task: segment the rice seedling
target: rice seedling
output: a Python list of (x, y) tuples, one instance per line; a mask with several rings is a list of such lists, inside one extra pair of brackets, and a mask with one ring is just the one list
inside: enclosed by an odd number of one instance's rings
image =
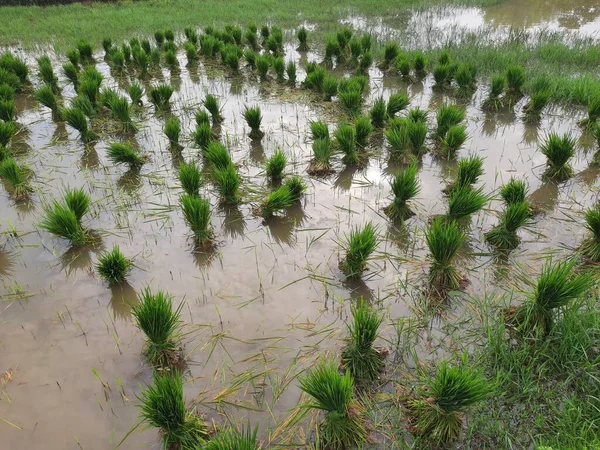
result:
[(374, 128), (369, 117), (365, 116), (362, 116), (355, 119), (355, 124), (354, 122), (356, 144), (360, 147), (363, 148), (367, 146), (369, 136), (374, 132)]
[(458, 107), (453, 105), (442, 105), (437, 111), (436, 115), (437, 127), (435, 137), (440, 140), (445, 138), (447, 133), (450, 128), (461, 123), (465, 117), (464, 111)]
[(366, 267), (368, 259), (378, 245), (377, 227), (368, 221), (362, 228), (358, 227), (353, 228), (346, 237), (346, 241), (343, 246), (346, 253), (345, 257), (340, 266), (347, 279), (353, 279), (360, 278)]
[(0, 100), (10, 100), (14, 99), (16, 90), (13, 87), (6, 84), (0, 84)]
[(14, 100), (0, 100), (0, 120), (7, 122), (11, 122), (15, 120), (16, 114), (16, 104)]
[(236, 51), (226, 51), (221, 54), (224, 55), (225, 62), (234, 72), (238, 70), (239, 68), (239, 57)]
[(433, 73), (434, 80), (435, 82), (435, 86), (439, 88), (443, 88), (449, 81), (450, 75), (450, 70), (448, 65), (444, 64), (440, 64), (435, 67)]
[(522, 95), (522, 88), (524, 83), (526, 79), (523, 67), (511, 65), (506, 69), (505, 76), (508, 93), (514, 96), (518, 96)]
[[(170, 51), (176, 54), (177, 50), (177, 47), (174, 41), (169, 41), (167, 40), (163, 46), (163, 49), (165, 53)], [(160, 49), (153, 49), (150, 52), (148, 51), (145, 52), (150, 54), (153, 52), (157, 51), (160, 53)]]
[(243, 115), (247, 123), (251, 130), (249, 134), (250, 139), (259, 140), (265, 135), (260, 129), (262, 118), (260, 107), (258, 106), (251, 107), (245, 106), (244, 108)]
[(288, 82), (293, 85), (296, 81), (296, 72), (297, 70), (296, 65), (294, 61), (289, 61), (286, 67), (286, 74), (288, 78)]
[(93, 105), (96, 105), (100, 95), (100, 88), (104, 77), (93, 66), (89, 66), (80, 75), (78, 87), (78, 94), (88, 98)]
[(398, 56), (400, 52), (400, 50), (398, 46), (395, 42), (387, 42), (384, 48), (384, 58), (385, 66), (388, 67)]
[(388, 100), (387, 105), (387, 114), (389, 118), (394, 118), (396, 114), (407, 108), (409, 104), (409, 99), (405, 94), (401, 93), (394, 93), (396, 94), (391, 94)]
[(417, 195), (420, 191), (420, 187), (417, 178), (417, 167), (414, 163), (404, 169), (398, 172), (390, 182), (391, 190), (394, 197), (392, 203), (384, 209), (385, 214), (393, 220), (405, 220), (413, 216), (414, 213), (407, 203)]
[(171, 50), (169, 50), (165, 52), (165, 62), (170, 69), (173, 70), (178, 68), (179, 67), (179, 63), (176, 54)]
[(203, 101), (203, 105), (212, 116), (213, 123), (221, 123), (224, 119), (221, 114), (221, 109), (218, 102), (217, 98), (211, 94), (207, 94)]
[(311, 121), (310, 126), (312, 138), (314, 140), (321, 139), (330, 140), (328, 125), (324, 122), (320, 121)]
[(172, 368), (179, 365), (179, 339), (180, 313), (183, 306), (183, 301), (174, 311), (171, 297), (160, 290), (154, 294), (146, 287), (142, 293), (139, 303), (132, 308), (132, 313), (137, 327), (143, 331), (146, 336), (146, 340), (144, 352), (148, 361), (152, 366), (162, 369)]
[(296, 36), (299, 42), (299, 45), (297, 49), (299, 51), (304, 52), (308, 51), (309, 48), (307, 40), (308, 36), (308, 33), (305, 27), (301, 27), (297, 32)]
[(504, 202), (508, 206), (514, 204), (521, 203), (526, 201), (527, 191), (527, 184), (523, 181), (512, 178), (500, 188), (500, 195)]
[(80, 133), (80, 138), (84, 143), (88, 143), (92, 141), (97, 137), (95, 133), (88, 128), (88, 124), (86, 116), (82, 110), (78, 108), (72, 107), (70, 108), (65, 108), (61, 109), (61, 116), (69, 125)]
[(236, 168), (232, 163), (223, 168), (215, 168), (213, 174), (214, 181), (217, 185), (221, 201), (225, 204), (234, 205), (240, 203), (239, 188), (241, 181), (241, 179)]
[(600, 117), (600, 95), (596, 94), (589, 99), (588, 104), (588, 117), (579, 122), (579, 125), (583, 127), (595, 126), (595, 125)]
[(587, 210), (584, 217), (585, 219), (585, 226), (590, 233), (588, 237), (583, 241), (579, 249), (582, 255), (594, 262), (600, 262), (600, 208), (597, 206)]
[(498, 225), (485, 234), (485, 240), (492, 246), (501, 250), (510, 250), (515, 248), (519, 245), (520, 240), (517, 234), (518, 229), (526, 224), (530, 215), (530, 209), (529, 204), (525, 201), (509, 204), (501, 217)]
[(362, 92), (356, 88), (352, 88), (347, 90), (341, 91), (338, 87), (338, 98), (340, 102), (348, 111), (352, 115), (357, 114), (360, 108), (362, 101)]
[(213, 231), (210, 224), (211, 214), (209, 201), (200, 197), (196, 194), (192, 195), (185, 194), (181, 196), (180, 201), (184, 217), (186, 223), (193, 232), (197, 245), (204, 246), (209, 245), (213, 238)]
[(516, 325), (518, 330), (524, 334), (535, 334), (541, 337), (547, 336), (557, 316), (556, 310), (566, 307), (572, 301), (583, 298), (596, 283), (596, 275), (591, 272), (578, 272), (574, 270), (578, 263), (577, 259), (564, 260), (555, 263), (549, 258), (544, 264), (533, 291), (525, 302), (514, 311), (514, 315), (508, 319), (509, 325)]
[(133, 266), (132, 261), (124, 256), (118, 245), (114, 245), (111, 251), (101, 253), (98, 257), (98, 262), (96, 266), (96, 270), (101, 277), (110, 285), (114, 285), (123, 282)]
[(179, 141), (180, 136), (181, 132), (181, 123), (179, 119), (175, 116), (170, 116), (166, 121), (163, 130), (169, 141), (169, 145), (174, 149), (178, 149), (181, 148)]
[(212, 140), (212, 131), (209, 123), (199, 123), (197, 127), (193, 134), (193, 138), (196, 145), (203, 150), (207, 150), (209, 145)]
[(37, 59), (39, 73), (40, 77), (44, 83), (50, 87), (55, 94), (57, 94), (60, 92), (60, 88), (58, 86), (58, 79), (55, 74), (49, 57), (45, 55)]
[(361, 37), (361, 45), (364, 53), (365, 52), (370, 51), (372, 47), (372, 35), (371, 35), (367, 33)]
[(443, 65), (448, 65), (450, 62), (450, 55), (448, 51), (446, 50), (444, 50), (439, 54), (438, 59), (438, 64)]
[(330, 37), (326, 40), (325, 47), (325, 63), (331, 64), (333, 58), (337, 58), (340, 56), (341, 52), (340, 46), (338, 40), (334, 37)]
[(356, 140), (354, 128), (350, 125), (345, 124), (338, 126), (334, 134), (336, 143), (338, 147), (344, 154), (344, 163), (348, 165), (353, 165), (359, 163), (358, 155), (356, 149)]
[(523, 109), (524, 115), (524, 120), (529, 123), (537, 123), (540, 119), (542, 110), (544, 109), (549, 102), (551, 95), (550, 91), (545, 90), (541, 90), (532, 93), (529, 102), (525, 105)]
[(417, 398), (408, 401), (408, 409), (410, 416), (410, 422), (416, 433), (434, 442), (438, 445), (443, 445), (458, 438), (462, 429), (463, 418), (468, 408), (490, 396), (493, 391), (493, 385), (486, 380), (482, 370), (466, 366), (466, 358), (463, 358), (462, 365), (450, 366), (447, 361), (441, 361), (434, 376), (426, 376), (422, 383), (422, 387), (417, 391)]
[(143, 88), (140, 84), (136, 82), (132, 82), (128, 88), (128, 93), (130, 97), (132, 106), (142, 106), (142, 98), (144, 94)]
[(411, 121), (412, 122), (420, 122), (424, 124), (427, 124), (428, 115), (427, 111), (422, 110), (418, 107), (409, 110), (407, 116), (407, 120)]
[(324, 94), (324, 101), (331, 101), (334, 96), (337, 95), (338, 85), (338, 79), (335, 77), (330, 75), (326, 75), (323, 80), (322, 85), (322, 90)]
[(343, 29), (336, 32), (336, 39), (338, 43), (341, 50), (346, 50), (351, 40), (352, 35), (352, 31), (348, 28)]
[(256, 62), (257, 54), (252, 50), (247, 49), (249, 50), (245, 50), (243, 55), (247, 63), (248, 67), (250, 67), (253, 71), (256, 67)]
[(17, 127), (15, 122), (0, 122), (0, 147), (7, 147), (9, 144), (12, 138), (17, 132)]
[(250, 426), (246, 427), (242, 426), (240, 430), (229, 428), (212, 437), (209, 442), (205, 445), (204, 450), (258, 450), (259, 446), (257, 439), (258, 426), (251, 430)]
[(70, 50), (66, 52), (66, 56), (70, 63), (77, 68), (79, 67), (80, 61), (80, 55), (79, 51), (75, 48)]
[(383, 128), (388, 118), (387, 109), (387, 105), (383, 97), (378, 97), (375, 101), (370, 111), (371, 122), (376, 129), (380, 129)]
[(501, 108), (502, 104), (500, 97), (504, 92), (506, 84), (506, 79), (504, 74), (494, 74), (492, 77), (490, 90), (488, 96), (484, 101), (482, 105), (483, 109), (491, 111), (496, 111)]
[(199, 168), (195, 162), (186, 163), (182, 162), (179, 167), (178, 179), (184, 192), (189, 196), (197, 196), (202, 185), (203, 181), (201, 173)]
[(311, 175), (325, 175), (332, 171), (330, 161), (333, 151), (329, 137), (325, 138), (315, 138), (312, 146), (313, 154), (313, 158), (308, 169), (308, 173)]
[(110, 38), (104, 38), (102, 41), (102, 46), (105, 52), (105, 56), (107, 56), (110, 52), (113, 46), (113, 42), (112, 41)]
[(123, 143), (115, 142), (108, 146), (107, 151), (107, 158), (114, 164), (128, 165), (132, 170), (138, 170), (145, 163), (147, 158), (138, 150), (129, 145)]
[(321, 362), (299, 380), (301, 390), (312, 397), (312, 401), (306, 407), (324, 411), (324, 418), (320, 429), (325, 446), (334, 450), (339, 450), (356, 447), (361, 448), (368, 436), (363, 421), (363, 409), (353, 397), (354, 382), (349, 370), (342, 376), (336, 366), (332, 363)]
[(29, 182), (30, 169), (18, 165), (8, 152), (5, 152), (9, 154), (0, 160), (0, 178), (9, 183), (11, 191), (11, 195), (17, 200), (26, 199), (33, 190)]
[(93, 62), (93, 46), (88, 42), (84, 40), (80, 40), (76, 45), (76, 48), (79, 54), (79, 57), (82, 62), (90, 63)]
[(424, 55), (420, 52), (416, 54), (415, 55), (413, 60), (414, 68), (416, 72), (416, 73), (422, 75), (425, 71), (425, 69), (427, 62)]
[(188, 60), (188, 66), (198, 59), (198, 52), (197, 48), (194, 44), (190, 42), (186, 42), (184, 45), (184, 49), (186, 54), (187, 62)]
[(256, 65), (259, 76), (261, 81), (266, 81), (268, 77), (268, 70), (271, 63), (271, 62), (270, 58), (266, 55), (258, 55), (256, 58)]
[(306, 190), (306, 186), (302, 181), (301, 177), (295, 175), (290, 177), (286, 180), (284, 185), (288, 187), (290, 191), (292, 198), (294, 202), (298, 201)]
[(454, 77), (459, 88), (459, 90), (470, 92), (476, 89), (476, 69), (471, 65), (467, 64), (463, 64), (458, 67)]
[(414, 155), (418, 156), (422, 155), (425, 150), (425, 143), (427, 135), (427, 126), (424, 122), (418, 121), (414, 122), (409, 120), (407, 120), (405, 124), (406, 132), (409, 141), (409, 145), (411, 150)]
[(109, 100), (109, 108), (111, 112), (113, 118), (121, 124), (122, 130), (125, 133), (134, 133), (137, 131), (137, 127), (133, 122), (130, 115), (130, 106), (126, 98), (121, 96), (117, 96)]
[(452, 190), (449, 194), (449, 199), (448, 210), (446, 216), (449, 220), (459, 220), (469, 216), (478, 212), (487, 204), (490, 199), (489, 197), (483, 194), (483, 190), (482, 188), (475, 190), (468, 186), (463, 186)]
[(165, 36), (163, 31), (159, 30), (154, 32), (154, 37), (156, 45), (160, 47), (162, 46), (165, 40)]
[(598, 148), (598, 149), (593, 156), (593, 158), (591, 164), (596, 166), (600, 165), (600, 125), (597, 125), (593, 127), (592, 135), (595, 141)]
[(20, 80), (17, 75), (3, 68), (0, 68), (0, 85), (8, 85), (12, 87), (16, 92), (21, 92), (22, 88)]
[(108, 56), (109, 61), (112, 67), (118, 71), (120, 72), (124, 69), (125, 61), (125, 57), (124, 53), (120, 50), (114, 48)]
[(388, 143), (390, 146), (390, 152), (393, 157), (399, 157), (405, 154), (405, 152), (409, 149), (411, 144), (410, 139), (408, 132), (408, 128), (404, 122), (401, 123), (390, 128), (385, 131), (384, 134)]
[[(147, 75), (148, 71), (149, 59), (149, 55), (141, 49), (136, 47), (137, 48), (132, 48), (133, 59), (139, 69), (140, 73), (142, 77)], [(160, 58), (160, 53), (159, 56)]]
[(136, 37), (129, 39), (129, 43), (131, 47), (131, 48), (138, 47), (139, 49), (140, 45), (140, 40)]
[(431, 266), (429, 271), (428, 280), (430, 287), (440, 292), (448, 290), (454, 290), (459, 288), (461, 278), (453, 264), (459, 249), (462, 245), (465, 239), (465, 235), (461, 230), (455, 221), (450, 221), (441, 217), (435, 219), (426, 231), (426, 241), (429, 251), (429, 256), (431, 260)]
[(35, 90), (35, 96), (37, 101), (44, 106), (50, 109), (52, 113), (52, 118), (55, 120), (61, 120), (60, 110), (60, 106), (54, 92), (51, 87), (47, 85), (44, 85), (39, 88)]
[(468, 138), (468, 135), (466, 131), (466, 127), (461, 125), (454, 125), (448, 129), (445, 137), (441, 141), (441, 152), (449, 159), (456, 157), (456, 153), (460, 150)]
[(24, 61), (17, 57), (11, 52), (7, 50), (0, 58), (0, 67), (10, 72), (11, 72), (19, 78), (21, 84), (25, 85), (29, 83), (28, 77), (29, 75), (29, 69), (27, 65)]
[[(88, 98), (84, 96), (79, 95), (71, 100), (71, 108), (78, 109), (83, 112), (85, 116), (91, 119), (97, 116), (97, 111)], [(62, 115), (62, 109), (61, 112)]]
[(74, 246), (79, 246), (85, 244), (89, 239), (88, 235), (81, 225), (74, 211), (66, 205), (54, 201), (52, 207), (46, 208), (45, 216), (40, 223), (40, 227), (50, 233), (67, 240)]
[(111, 101), (118, 98), (118, 94), (115, 89), (108, 88), (101, 91), (99, 98), (100, 100), (100, 104), (110, 110), (110, 105)]
[(561, 136), (555, 133), (550, 133), (540, 147), (540, 152), (547, 157), (546, 169), (544, 173), (544, 177), (557, 181), (562, 181), (572, 176), (573, 170), (569, 162), (575, 155), (576, 140), (569, 134), (565, 134)]
[(359, 39), (357, 38), (352, 38), (349, 42), (348, 44), (352, 58), (352, 64), (356, 64), (363, 51), (361, 43)]
[(266, 174), (269, 179), (274, 182), (281, 180), (287, 163), (287, 159), (285, 154), (282, 149), (278, 149), (266, 162)]
[(364, 51), (363, 55), (362, 56), (359, 61), (359, 72), (362, 73), (366, 73), (372, 65), (373, 61), (373, 57), (371, 52), (369, 51)]
[(288, 185), (283, 185), (269, 194), (269, 196), (265, 199), (260, 208), (261, 214), (265, 219), (273, 216), (277, 212), (286, 210), (294, 204), (295, 200)]
[(170, 29), (166, 29), (164, 32), (164, 34), (166, 41), (174, 42), (175, 38), (174, 32)]
[(91, 202), (89, 195), (82, 189), (67, 189), (65, 193), (65, 203), (68, 208), (73, 211), (75, 215), (78, 222), (80, 223), (84, 215), (89, 211), (89, 207)]
[(257, 50), (259, 46), (258, 43), (256, 30), (248, 29), (245, 34), (245, 38), (247, 43), (252, 50), (253, 51)]
[(150, 100), (158, 110), (166, 110), (170, 109), (170, 99), (173, 93), (173, 87), (169, 85), (165, 84), (161, 84), (157, 86), (150, 89), (149, 94)]
[(374, 343), (378, 336), (378, 331), (383, 319), (367, 302), (362, 301), (357, 306), (352, 309), (352, 321), (348, 326), (349, 337), (346, 340), (346, 345), (342, 352), (342, 365), (351, 375), (353, 379), (360, 383), (370, 383), (374, 381), (379, 377), (384, 365), (384, 357), (380, 351), (374, 347)]
[(4, 161), (9, 159), (12, 158), (10, 151), (4, 146), (2, 145), (0, 145), (0, 163), (4, 162)]
[(405, 57), (401, 55), (396, 59), (395, 66), (396, 71), (404, 77), (405, 79), (410, 77), (410, 64), (409, 60)]
[(307, 72), (306, 78), (304, 82), (304, 86), (308, 88), (317, 90), (322, 91), (323, 89), (323, 84), (325, 79), (328, 75), (325, 69), (319, 66), (314, 66), (310, 72)]
[[(192, 28), (187, 26), (184, 30), (184, 34), (186, 38), (188, 43), (194, 44), (195, 46), (198, 40), (198, 35), (196, 31)], [(240, 32), (241, 34), (241, 29)]]
[(473, 155), (466, 158), (460, 159), (458, 162), (457, 176), (455, 182), (450, 185), (446, 188), (446, 192), (450, 193), (455, 189), (466, 187), (470, 187), (478, 182), (479, 177), (483, 174), (483, 158)]
[(275, 71), (277, 78), (278, 81), (283, 82), (285, 79), (285, 62), (283, 58), (282, 57), (278, 57), (273, 59), (273, 67)]
[(124, 56), (126, 62), (129, 62), (131, 59), (131, 55), (132, 51), (130, 46), (125, 43), (123, 43), (121, 47), (121, 50)]

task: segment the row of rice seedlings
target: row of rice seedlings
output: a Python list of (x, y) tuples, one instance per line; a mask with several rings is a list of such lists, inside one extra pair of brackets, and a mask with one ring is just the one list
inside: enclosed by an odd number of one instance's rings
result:
[(413, 163), (405, 169), (398, 172), (390, 182), (392, 193), (394, 197), (392, 203), (384, 209), (385, 214), (393, 220), (398, 220), (402, 221), (406, 220), (415, 214), (407, 203), (419, 194), (420, 188), (417, 178), (417, 165)]
[(133, 265), (131, 260), (123, 255), (118, 245), (114, 245), (111, 251), (101, 253), (98, 258), (98, 262), (96, 266), (96, 270), (101, 277), (110, 285), (114, 285), (124, 282)]
[(390, 154), (393, 158), (398, 159), (404, 157), (410, 159), (421, 156), (426, 150), (425, 144), (427, 136), (427, 126), (425, 122), (420, 120), (416, 120), (406, 119), (392, 119), (389, 123), (389, 127), (384, 133), (387, 141), (390, 146)]
[(129, 144), (118, 142), (112, 142), (107, 149), (107, 157), (113, 164), (122, 165), (127, 165), (132, 170), (139, 170), (147, 160), (147, 156), (141, 153), (140, 151)]
[(88, 194), (81, 189), (69, 190), (65, 193), (64, 203), (60, 203), (54, 199), (52, 206), (46, 208), (45, 215), (40, 224), (41, 228), (59, 237), (66, 239), (74, 246), (79, 246), (89, 242), (89, 234), (83, 227), (81, 223), (83, 216), (88, 212), (91, 200)]
[(345, 238), (345, 242), (342, 245), (345, 255), (344, 259), (341, 261), (340, 266), (347, 279), (356, 279), (361, 277), (366, 267), (368, 259), (375, 250), (379, 242), (378, 232), (378, 228), (369, 221), (363, 227), (354, 227)]
[(47, 85), (44, 85), (35, 90), (34, 94), (37, 101), (44, 106), (50, 109), (52, 113), (52, 120), (62, 120), (61, 109), (62, 106), (60, 101), (55, 94), (51, 87)]
[(32, 174), (31, 170), (27, 167), (19, 164), (14, 160), (10, 154), (4, 147), (0, 147), (0, 178), (7, 184), (7, 188), (14, 199), (19, 200), (26, 200), (33, 191), (33, 189), (29, 181)]
[(294, 204), (299, 201), (306, 188), (306, 187), (299, 176), (293, 176), (286, 180), (284, 184), (274, 191), (270, 193), (261, 206), (261, 215), (266, 218), (270, 217), (277, 212), (283, 211), (289, 208)]

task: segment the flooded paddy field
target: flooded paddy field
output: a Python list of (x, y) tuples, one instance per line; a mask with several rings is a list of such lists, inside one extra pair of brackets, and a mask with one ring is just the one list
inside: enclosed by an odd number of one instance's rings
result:
[[(6, 181), (0, 196), (0, 339), (1, 345), (0, 422), (5, 448), (112, 449), (126, 437), (120, 448), (162, 448), (155, 429), (136, 428), (141, 388), (152, 381), (152, 370), (142, 354), (145, 338), (130, 314), (145, 288), (169, 293), (181, 308), (183, 352), (187, 365), (184, 378), (185, 396), (209, 424), (246, 423), (256, 426), (264, 448), (303, 448), (315, 439), (307, 418), (294, 422), (302, 396), (297, 377), (326, 355), (338, 361), (352, 306), (364, 299), (384, 315), (378, 344), (391, 350), (384, 378), (416, 363), (403, 355), (401, 325), (412, 327), (411, 349), (423, 363), (477, 346), (475, 331), (482, 321), (479, 302), (514, 296), (515, 305), (523, 301), (518, 290), (537, 277), (549, 255), (559, 258), (573, 255), (588, 232), (584, 225), (584, 212), (598, 204), (599, 170), (592, 162), (598, 147), (591, 132), (577, 124), (588, 115), (585, 108), (551, 104), (544, 108), (539, 121), (524, 121), (526, 95), (492, 113), (481, 108), (489, 95), (490, 79), (479, 77), (476, 88), (465, 97), (449, 86), (440, 90), (431, 71), (406, 78), (389, 68), (369, 67), (360, 111), (366, 116), (379, 99), (405, 93), (411, 103), (397, 116), (403, 118), (412, 107), (428, 111), (426, 153), (414, 158), (394, 158), (384, 131), (376, 129), (359, 153), (360, 164), (345, 164), (340, 150), (331, 158), (332, 172), (324, 177), (307, 174), (313, 157), (311, 122), (327, 122), (332, 137), (340, 124), (354, 121), (334, 95), (333, 102), (323, 101), (323, 95), (305, 87), (306, 64), (324, 60), (323, 52), (297, 52), (295, 42), (285, 42), (284, 61), (298, 64), (297, 81), (278, 81), (271, 69), (265, 82), (241, 61), (238, 71), (203, 56), (190, 64), (179, 47), (177, 68), (152, 67), (142, 77), (132, 61), (119, 72), (101, 50), (94, 53), (95, 67), (103, 76), (101, 91), (110, 88), (125, 96), (132, 82), (140, 79), (145, 91), (141, 106), (131, 105), (131, 116), (138, 132), (125, 134), (101, 106), (89, 123), (98, 138), (83, 144), (79, 133), (39, 104), (29, 87), (15, 96), (17, 131), (8, 147), (14, 160), (30, 168), (32, 191), (27, 199), (16, 199)], [(461, 293), (452, 293), (432, 309), (426, 294), (431, 260), (425, 235), (434, 218), (447, 212), (449, 198), (442, 190), (456, 179), (458, 161), (473, 155), (483, 157), (483, 172), (474, 186), (489, 197), (484, 208), (459, 223), (466, 236), (455, 264), (462, 277)], [(201, 148), (193, 141), (197, 113), (208, 93), (219, 100), (223, 122), (212, 125), (213, 137), (226, 147), (241, 178), (239, 205), (223, 205)], [(526, 182), (533, 216), (519, 232), (520, 244), (510, 253), (499, 252), (487, 244), (484, 236), (497, 225), (504, 207), (498, 190), (512, 178)], [(73, 246), (39, 226), (54, 200), (62, 200), (66, 189), (82, 188), (92, 199), (82, 224), (95, 239), (82, 246)], [(180, 164), (196, 160), (205, 178), (199, 194), (210, 201), (213, 246), (198, 248), (181, 212)], [(299, 175), (307, 188), (301, 199), (279, 215), (264, 218), (256, 211), (274, 187), (265, 176), (265, 163), (280, 148), (286, 156), (285, 176)], [(349, 232), (371, 221), (376, 226), (378, 243), (360, 279), (347, 279), (340, 266)], [(389, 220), (383, 209), (393, 201), (389, 180), (412, 161), (417, 165), (420, 191), (410, 205), (415, 214), (403, 222)], [(466, 141), (451, 159), (436, 151), (436, 112), (444, 105), (456, 105), (465, 112)], [(576, 143), (572, 176), (560, 182), (546, 178), (546, 156), (539, 150), (551, 134), (570, 134)], [(100, 255), (116, 246), (135, 264), (126, 281), (109, 287), (95, 269)], [(146, 160), (139, 171), (115, 164), (107, 152), (113, 142), (126, 142), (144, 153)], [(65, 106), (78, 94), (61, 72), (64, 55), (50, 55)], [(168, 112), (154, 107), (147, 93), (161, 82), (174, 87)], [(247, 106), (261, 107), (263, 139), (251, 139), (243, 113)], [(513, 25), (509, 1), (482, 13), (485, 23)], [(171, 115), (181, 120), (181, 149), (173, 148), (162, 129)], [(569, 9), (520, 24), (527, 27), (556, 20), (560, 27), (584, 29), (586, 24), (568, 26)], [(29, 63), (33, 88), (43, 85), (36, 68), (38, 54), (17, 54)], [(338, 78), (350, 77), (355, 68), (342, 63), (328, 69)], [(581, 1), (582, 21), (598, 23), (593, 6)], [(387, 432), (373, 437), (371, 448), (391, 448)], [(361, 25), (352, 19), (350, 23), (361, 37)]]

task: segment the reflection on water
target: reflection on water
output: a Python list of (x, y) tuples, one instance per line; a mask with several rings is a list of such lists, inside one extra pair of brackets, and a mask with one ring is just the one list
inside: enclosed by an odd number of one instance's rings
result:
[(133, 287), (126, 281), (110, 286), (111, 294), (110, 306), (113, 310), (115, 319), (130, 320), (131, 314), (131, 308), (136, 305), (139, 301), (137, 294)]
[(6, 250), (0, 249), (0, 277), (6, 277), (10, 276), (13, 270), (15, 263), (15, 255), (11, 252)]

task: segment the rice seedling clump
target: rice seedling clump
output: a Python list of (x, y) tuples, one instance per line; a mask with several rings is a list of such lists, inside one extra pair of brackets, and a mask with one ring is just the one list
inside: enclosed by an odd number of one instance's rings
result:
[(500, 223), (485, 235), (486, 241), (492, 246), (501, 250), (510, 250), (515, 248), (519, 245), (520, 240), (517, 234), (517, 230), (526, 224), (530, 215), (530, 208), (528, 202), (524, 201), (519, 203), (511, 203), (506, 208), (500, 219)]
[(314, 140), (312, 147), (313, 153), (313, 158), (307, 172), (311, 175), (326, 175), (332, 171), (330, 160), (333, 153), (331, 142), (328, 138), (319, 138)]
[(512, 204), (519, 203), (526, 201), (527, 191), (527, 184), (523, 181), (512, 178), (500, 188), (500, 196), (503, 200), (507, 206)]
[(580, 252), (587, 258), (594, 262), (600, 262), (600, 209), (596, 207), (587, 210), (584, 217), (585, 221), (585, 226), (589, 232), (589, 236), (583, 241), (580, 247)]
[(346, 240), (344, 247), (346, 254), (344, 259), (341, 263), (341, 267), (347, 278), (351, 279), (356, 278), (360, 278), (366, 267), (368, 259), (376, 248), (378, 244), (377, 227), (368, 221), (363, 227), (356, 227), (351, 230), (349, 235), (346, 236)]
[(281, 180), (287, 163), (287, 159), (283, 150), (279, 149), (267, 160), (266, 167), (266, 174), (268, 178), (272, 181), (277, 181)]
[(205, 246), (211, 242), (213, 237), (213, 232), (210, 224), (211, 214), (209, 201), (200, 197), (196, 194), (192, 195), (185, 194), (181, 196), (180, 201), (185, 221), (192, 231), (197, 244), (200, 246)]
[(5, 157), (0, 159), (0, 178), (9, 183), (11, 189), (11, 193), (14, 198), (18, 200), (26, 199), (33, 190), (29, 182), (30, 170), (27, 168), (16, 163), (7, 150)]
[(351, 125), (345, 124), (338, 127), (335, 132), (335, 141), (339, 149), (343, 152), (344, 156), (343, 161), (348, 165), (354, 165), (360, 163), (356, 149), (356, 141), (354, 128)]
[(417, 178), (417, 168), (416, 164), (412, 164), (405, 169), (399, 171), (390, 183), (392, 193), (394, 197), (392, 203), (384, 209), (385, 214), (393, 220), (405, 220), (413, 216), (414, 212), (410, 208), (407, 203), (417, 195), (420, 191), (420, 187)]
[(211, 94), (207, 94), (203, 101), (203, 105), (212, 116), (213, 123), (219, 123), (223, 121), (223, 118), (221, 114), (221, 109), (218, 102), (217, 98)]
[(116, 142), (110, 144), (107, 150), (107, 158), (114, 164), (128, 165), (131, 169), (138, 170), (146, 161), (146, 157), (138, 150), (127, 144)]
[(68, 240), (74, 246), (79, 246), (88, 242), (88, 235), (81, 225), (76, 213), (68, 206), (55, 201), (53, 205), (46, 209), (45, 215), (40, 224), (41, 228), (57, 236)]
[(176, 149), (180, 148), (179, 139), (181, 131), (181, 122), (177, 117), (173, 116), (169, 117), (165, 123), (164, 132), (167, 137), (169, 141), (169, 145), (173, 148)]
[(429, 274), (429, 283), (430, 287), (439, 292), (443, 292), (447, 290), (454, 290), (459, 288), (461, 279), (454, 265), (457, 254), (465, 239), (465, 235), (461, 230), (455, 221), (449, 221), (443, 218), (436, 218), (426, 231), (426, 242), (428, 247), (431, 260), (431, 264)]
[(195, 162), (186, 163), (182, 162), (179, 167), (178, 179), (184, 192), (190, 196), (197, 196), (202, 185), (203, 181), (201, 173), (199, 168)]
[(543, 175), (549, 179), (557, 181), (562, 181), (572, 176), (573, 170), (569, 162), (575, 155), (575, 151), (576, 143), (574, 138), (569, 134), (565, 134), (561, 136), (555, 133), (550, 133), (540, 148), (541, 153), (547, 157), (546, 170)]
[(258, 106), (250, 107), (246, 106), (244, 109), (243, 114), (246, 121), (251, 130), (249, 134), (249, 138), (258, 140), (262, 138), (264, 134), (260, 129), (262, 121), (262, 116), (260, 108)]
[(115, 245), (111, 251), (100, 254), (98, 258), (98, 264), (96, 265), (96, 269), (99, 275), (107, 282), (111, 285), (117, 284), (123, 282), (130, 271), (132, 267), (132, 262), (127, 258), (123, 254), (120, 250), (119, 246)]

